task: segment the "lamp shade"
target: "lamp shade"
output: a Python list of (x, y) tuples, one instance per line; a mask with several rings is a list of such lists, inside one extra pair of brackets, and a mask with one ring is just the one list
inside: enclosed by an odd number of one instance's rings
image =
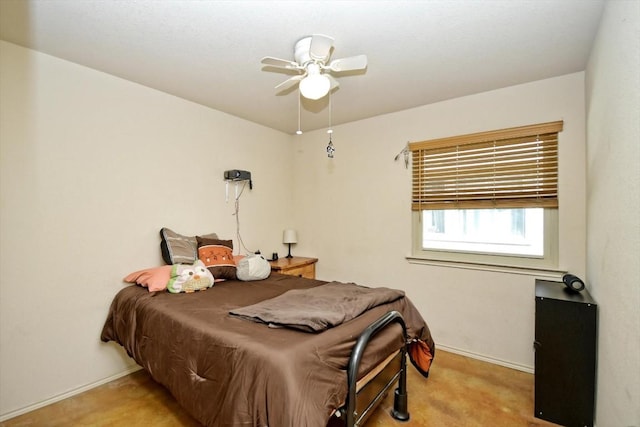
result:
[(328, 77), (322, 74), (320, 66), (316, 63), (312, 62), (307, 65), (307, 76), (300, 81), (299, 88), (301, 95), (308, 99), (315, 100), (322, 98), (328, 93), (331, 88), (331, 83)]
[(326, 76), (318, 74), (310, 75), (304, 78), (299, 84), (300, 93), (306, 98), (310, 99), (315, 100), (319, 99), (325, 96), (329, 92), (331, 84), (329, 80)]
[(297, 243), (297, 234), (296, 230), (290, 229), (285, 229), (283, 233), (283, 243), (287, 244), (296, 243)]

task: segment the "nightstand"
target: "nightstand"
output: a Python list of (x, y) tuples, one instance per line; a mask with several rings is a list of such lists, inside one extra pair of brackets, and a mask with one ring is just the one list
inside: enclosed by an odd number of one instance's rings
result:
[(315, 265), (318, 260), (317, 258), (297, 257), (295, 256), (291, 258), (284, 257), (274, 261), (270, 261), (272, 271), (277, 273), (315, 279)]

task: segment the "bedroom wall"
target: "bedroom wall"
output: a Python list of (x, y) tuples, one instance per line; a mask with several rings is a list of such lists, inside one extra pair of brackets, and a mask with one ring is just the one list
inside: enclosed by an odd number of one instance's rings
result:
[[(437, 345), (465, 354), (531, 372), (533, 368), (534, 304), (534, 276), (494, 271), (410, 264), (405, 257), (411, 253), (411, 222), (410, 201), (411, 169), (405, 169), (403, 161), (394, 162), (395, 155), (409, 142), (559, 120), (564, 120), (564, 129), (560, 136), (560, 215), (559, 219), (560, 267), (584, 278), (585, 272), (585, 142), (584, 73), (577, 73), (443, 102), (334, 127), (333, 142), (336, 148), (334, 160), (327, 158), (325, 150), (328, 138), (324, 130), (306, 133), (294, 139), (294, 209), (299, 241), (294, 250), (296, 254), (317, 256), (319, 260), (317, 267), (318, 277), (327, 280), (353, 281), (362, 284), (397, 287), (405, 290), (428, 322)], [(333, 109), (340, 110), (340, 91), (334, 97)]]
[(632, 1), (612, 1), (607, 3), (597, 38), (586, 71), (587, 125), (587, 262), (588, 285), (599, 306), (599, 329), (596, 422), (597, 426), (640, 426), (640, 281), (640, 227), (638, 223), (640, 202), (640, 3)]
[(187, 235), (217, 232), (221, 238), (235, 238), (234, 202), (225, 203), (223, 170), (239, 168), (252, 171), (255, 189), (242, 193), (240, 207), (242, 239), (250, 250), (273, 251), (275, 242), (280, 242), (282, 229), (290, 225), (291, 192), (286, 183), (290, 181), (291, 145), (290, 136), (94, 70), (0, 41), (0, 420), (97, 384), (134, 366), (117, 345), (101, 343), (99, 337), (112, 296), (123, 287), (122, 278), (131, 271), (161, 265), (158, 230), (165, 225)]

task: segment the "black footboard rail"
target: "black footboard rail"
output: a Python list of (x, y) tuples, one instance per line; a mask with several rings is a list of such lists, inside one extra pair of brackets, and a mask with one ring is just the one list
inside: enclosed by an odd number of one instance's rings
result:
[[(406, 370), (407, 334), (406, 325), (401, 314), (396, 311), (390, 311), (368, 326), (359, 337), (351, 353), (347, 371), (348, 393), (345, 405), (341, 411), (345, 418), (346, 427), (355, 427), (368, 417), (370, 411), (375, 409), (380, 400), (382, 400), (397, 380), (398, 386), (395, 391), (394, 400), (394, 407), (391, 415), (396, 419), (402, 421), (410, 420), (407, 403)], [(374, 398), (359, 415), (356, 410), (357, 378), (358, 369), (366, 347), (372, 337), (392, 323), (399, 323), (402, 327), (404, 344), (400, 350), (400, 368), (381, 389)]]

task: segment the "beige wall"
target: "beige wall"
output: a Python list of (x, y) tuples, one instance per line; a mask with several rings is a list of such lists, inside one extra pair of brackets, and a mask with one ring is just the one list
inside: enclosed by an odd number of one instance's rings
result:
[[(99, 343), (99, 333), (109, 304), (125, 273), (160, 263), (157, 229), (167, 225), (187, 234), (215, 231), (227, 238), (236, 234), (232, 203), (225, 204), (222, 171), (232, 168), (249, 169), (254, 175), (255, 189), (243, 195), (240, 213), (244, 240), (251, 250), (286, 250), (280, 243), (282, 228), (297, 227), (300, 243), (293, 247), (294, 254), (319, 256), (318, 278), (403, 288), (430, 323), (436, 342), (453, 350), (529, 371), (533, 364), (534, 276), (409, 264), (405, 258), (411, 249), (409, 200), (410, 170), (392, 159), (409, 140), (420, 140), (563, 119), (566, 127), (560, 136), (561, 175), (560, 256), (561, 268), (585, 275), (585, 162), (584, 73), (579, 73), (448, 101), (335, 127), (336, 159), (326, 159), (327, 135), (322, 131), (289, 136), (120, 79), (6, 43), (0, 43), (1, 238), (0, 301), (0, 418), (126, 371), (133, 364), (116, 345)], [(340, 110), (339, 92), (334, 98), (334, 111)], [(36, 279), (26, 277), (35, 267)]]
[[(447, 101), (334, 127), (335, 159), (328, 159), (325, 153), (328, 138), (324, 130), (303, 134), (294, 141), (294, 216), (299, 232), (299, 243), (294, 250), (299, 254), (319, 256), (318, 272), (319, 278), (401, 288), (406, 291), (430, 325), (437, 344), (467, 354), (530, 371), (533, 365), (534, 301), (534, 276), (409, 264), (405, 258), (411, 252), (410, 173), (401, 161), (394, 162), (394, 157), (408, 142), (559, 120), (564, 120), (564, 130), (560, 134), (560, 214), (559, 219), (560, 267), (583, 277), (585, 272), (585, 146), (584, 73), (569, 75)], [(339, 92), (334, 98), (334, 110), (340, 110)]]
[(596, 421), (598, 426), (640, 426), (640, 228), (638, 221), (640, 213), (640, 1), (609, 1), (607, 5), (586, 72), (587, 114), (587, 176), (588, 190), (587, 203), (587, 245), (588, 275), (591, 291), (599, 305), (599, 339)]
[(158, 230), (165, 225), (188, 235), (216, 231), (223, 238), (235, 238), (234, 202), (225, 203), (223, 170), (238, 168), (252, 171), (255, 187), (241, 196), (240, 211), (242, 238), (250, 250), (285, 250), (280, 242), (282, 229), (290, 224), (289, 209), (292, 200), (289, 188), (291, 155), (290, 136), (121, 79), (0, 41), (0, 253), (0, 417), (122, 372), (134, 363), (115, 345), (100, 343), (99, 336), (112, 297), (123, 285), (121, 280), (128, 272), (161, 264)]

